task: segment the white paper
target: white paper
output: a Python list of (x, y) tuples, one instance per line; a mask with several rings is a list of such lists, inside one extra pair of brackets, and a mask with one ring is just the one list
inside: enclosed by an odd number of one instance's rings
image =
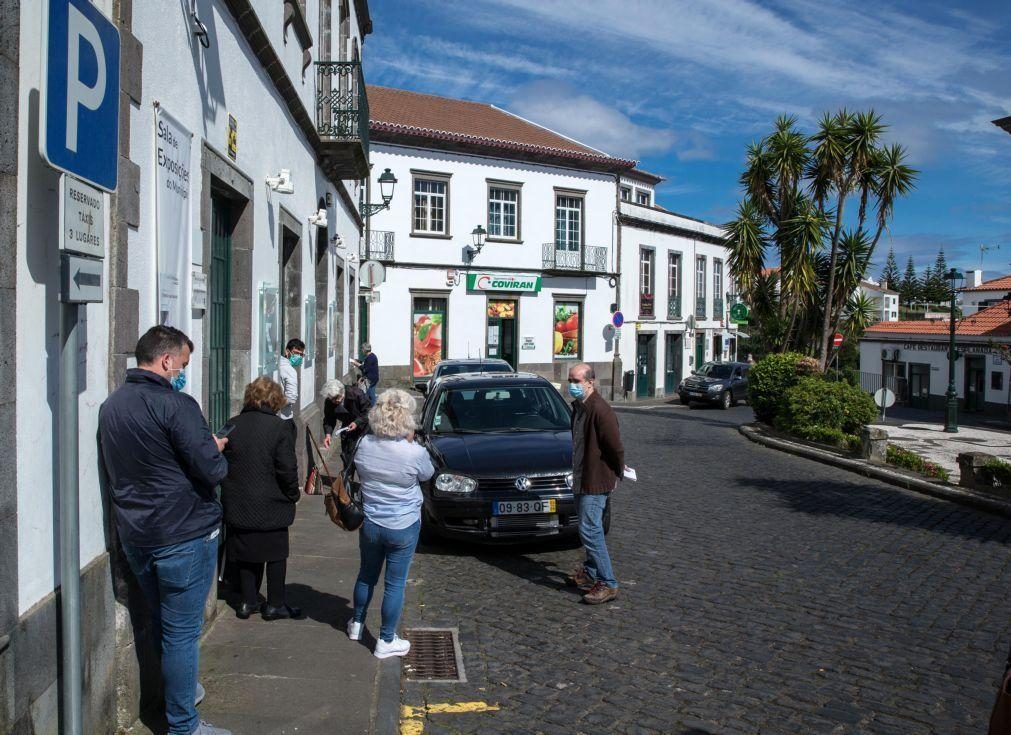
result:
[(337, 429), (334, 433), (334, 435), (339, 435), (344, 432), (349, 431), (350, 427), (344, 427)]
[(624, 469), (623, 474), (624, 478), (630, 480), (634, 482), (637, 481), (637, 474), (635, 470), (626, 466)]

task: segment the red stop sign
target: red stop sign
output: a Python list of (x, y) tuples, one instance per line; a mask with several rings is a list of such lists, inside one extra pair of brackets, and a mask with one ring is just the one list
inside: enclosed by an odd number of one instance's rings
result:
[(842, 333), (835, 333), (833, 337), (833, 344), (834, 348), (838, 348), (842, 346), (844, 339)]

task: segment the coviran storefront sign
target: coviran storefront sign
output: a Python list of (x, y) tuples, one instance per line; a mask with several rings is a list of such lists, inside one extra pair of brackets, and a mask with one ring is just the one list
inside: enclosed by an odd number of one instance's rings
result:
[(478, 291), (514, 291), (537, 292), (541, 291), (541, 276), (500, 275), (473, 273), (467, 275), (467, 289)]

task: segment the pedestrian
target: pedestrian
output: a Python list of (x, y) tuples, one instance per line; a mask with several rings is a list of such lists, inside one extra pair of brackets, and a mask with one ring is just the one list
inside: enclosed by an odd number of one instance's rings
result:
[(182, 392), (194, 344), (179, 329), (155, 325), (142, 336), (134, 349), (138, 367), (127, 370), (126, 382), (108, 397), (99, 412), (99, 442), (118, 534), (125, 555), (151, 611), (155, 636), (160, 642), (160, 659), (168, 732), (172, 735), (230, 735), (229, 731), (201, 722), (195, 706), (204, 692), (198, 683), (199, 645), (204, 608), (215, 573), (222, 513), (214, 488), (226, 475), (229, 467), (221, 452), (228, 440), (213, 436), (195, 399)]
[(328, 381), (321, 389), (324, 400), (323, 423), (324, 435), (323, 448), (330, 449), (333, 433), (339, 424), (348, 430), (340, 434), (341, 448), (341, 456), (344, 466), (348, 466), (351, 451), (360, 439), (367, 433), (369, 425), (368, 416), (371, 404), (365, 392), (355, 384), (351, 375), (347, 375), (341, 380)]
[(353, 592), (354, 612), (346, 630), (351, 640), (360, 640), (368, 608), (385, 562), (384, 592), (381, 609), (381, 627), (374, 651), (376, 658), (407, 655), (411, 642), (398, 638), (396, 631), (402, 611), (407, 576), (419, 536), (423, 498), (420, 483), (431, 478), (435, 471), (426, 449), (414, 442), (415, 399), (403, 390), (391, 389), (381, 394), (369, 415), (370, 433), (361, 440), (354, 457), (354, 465), (361, 483), (365, 520), (359, 532), (361, 566)]
[(379, 381), (379, 365), (377, 356), (372, 352), (370, 343), (362, 343), (361, 349), (364, 356), (362, 360), (351, 360), (352, 364), (361, 369), (363, 375), (367, 382), (367, 393), (371, 406), (375, 406), (377, 400), (376, 391), (376, 387)]
[[(237, 564), (241, 599), (236, 609), (237, 618), (247, 619), (257, 610), (266, 621), (300, 617), (301, 609), (287, 605), (285, 595), (286, 561), (289, 555), (289, 527), (294, 521), (297, 502), (300, 498), (294, 437), (287, 424), (276, 412), (288, 401), (279, 384), (264, 375), (253, 380), (245, 389), (242, 412), (228, 421), (231, 426), (225, 455), (228, 462), (228, 475), (221, 483), (226, 533), (226, 549), (229, 560)], [(266, 568), (267, 596), (264, 606), (259, 603), (259, 591), (264, 574)]]
[[(303, 363), (305, 352), (305, 345), (303, 341), (297, 338), (292, 338), (287, 342), (283, 357), (279, 365), (279, 376), (280, 382), (286, 402), (277, 414), (283, 419), (294, 421), (294, 407), (298, 405), (299, 397), (299, 378), (298, 369)], [(295, 427), (293, 422), (290, 429), (295, 432)]]
[(747, 364), (752, 365), (756, 364), (752, 354), (752, 353), (748, 353), (747, 358)]
[(579, 519), (579, 531), (586, 559), (567, 579), (568, 583), (583, 590), (582, 602), (589, 604), (601, 604), (617, 598), (618, 589), (604, 535), (603, 515), (611, 493), (625, 472), (624, 453), (617, 419), (613, 409), (596, 390), (594, 371), (590, 365), (583, 363), (571, 367), (568, 374), (568, 391), (574, 399), (572, 421), (573, 451), (573, 487)]

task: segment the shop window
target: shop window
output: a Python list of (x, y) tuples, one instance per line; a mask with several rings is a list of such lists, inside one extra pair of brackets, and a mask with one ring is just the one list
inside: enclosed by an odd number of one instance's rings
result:
[(1003, 379), (1004, 375), (1002, 371), (991, 371), (991, 390), (998, 391), (1003, 391)]
[(570, 302), (556, 301), (554, 311), (553, 344), (553, 357), (557, 360), (579, 360), (581, 356), (581, 318), (582, 304), (578, 302)]
[(431, 375), (436, 364), (446, 357), (446, 318), (447, 300), (443, 298), (416, 297), (413, 302), (412, 321), (412, 369), (414, 378), (423, 378)]

